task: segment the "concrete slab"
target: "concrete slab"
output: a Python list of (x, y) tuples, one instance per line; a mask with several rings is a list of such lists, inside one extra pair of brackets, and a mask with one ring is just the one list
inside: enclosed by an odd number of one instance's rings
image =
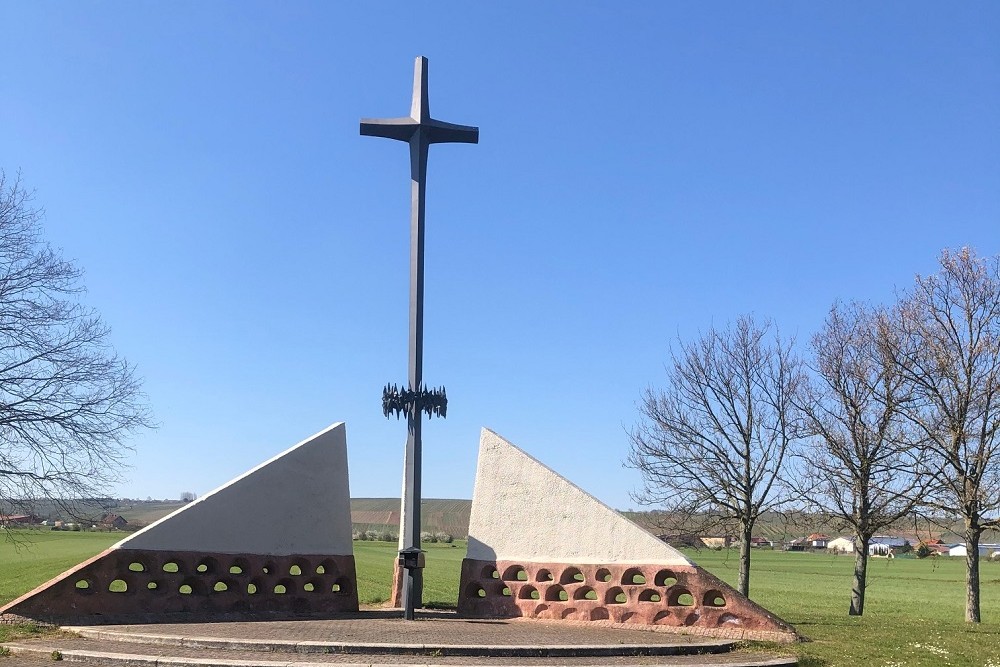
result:
[(680, 552), (603, 503), (492, 431), (484, 428), (481, 433), (480, 448), (470, 521), (467, 558), (482, 561), (499, 561), (560, 562), (585, 564), (628, 563), (690, 566), (694, 564)]
[(345, 424), (341, 421), (308, 438), (116, 544), (113, 548), (165, 551), (189, 551), (265, 555), (320, 554), (348, 555), (353, 553), (351, 525), (346, 432)]

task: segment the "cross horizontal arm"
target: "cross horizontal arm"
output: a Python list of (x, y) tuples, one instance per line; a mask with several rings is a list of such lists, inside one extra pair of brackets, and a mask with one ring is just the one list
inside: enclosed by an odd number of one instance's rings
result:
[(423, 125), (428, 128), (428, 143), (463, 143), (478, 144), (479, 136), (479, 127), (459, 125), (435, 120), (431, 119)]
[(381, 119), (362, 119), (360, 125), (360, 134), (364, 136), (373, 136), (394, 139), (408, 142), (419, 126), (415, 120), (409, 117)]

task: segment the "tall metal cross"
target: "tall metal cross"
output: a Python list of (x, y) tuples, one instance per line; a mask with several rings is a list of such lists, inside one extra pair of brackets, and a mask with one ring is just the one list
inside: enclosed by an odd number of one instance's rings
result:
[(411, 195), (410, 303), (409, 318), (409, 361), (408, 386), (402, 389), (388, 384), (383, 393), (383, 410), (387, 417), (392, 413), (406, 415), (408, 430), (404, 459), (404, 478), (402, 508), (403, 525), (399, 561), (403, 577), (403, 599), (404, 619), (413, 620), (415, 608), (421, 606), (423, 554), (420, 548), (421, 460), (421, 412), (446, 416), (447, 398), (443, 388), (429, 391), (422, 384), (423, 345), (424, 241), (426, 174), (429, 145), (436, 143), (478, 143), (479, 128), (442, 122), (431, 118), (428, 97), (427, 58), (416, 57), (411, 112), (409, 117), (382, 119), (361, 119), (360, 135), (383, 137), (408, 142), (410, 150)]

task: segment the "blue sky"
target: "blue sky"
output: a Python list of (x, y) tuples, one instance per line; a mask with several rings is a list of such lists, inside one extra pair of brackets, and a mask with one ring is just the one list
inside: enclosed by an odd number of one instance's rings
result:
[(406, 378), (409, 183), (406, 145), (358, 135), (359, 118), (407, 115), (415, 56), (429, 57), (431, 113), (441, 120), (481, 127), (480, 145), (437, 145), (431, 149), (427, 211), (425, 380), (448, 388), (449, 417), (425, 425), (424, 497), (471, 497), (480, 426), (491, 428), (611, 505), (626, 509), (640, 478), (622, 465), (642, 389), (662, 381), (670, 343), (749, 312), (769, 318), (804, 345), (835, 299), (889, 300), (918, 273), (932, 272), (941, 248), (974, 245), (982, 255), (1000, 254), (1000, 5), (995, 3), (593, 2), (415, 3), (251, 2), (1, 2), (0, 168), (21, 173), (46, 211), (45, 236), (86, 270), (87, 299), (113, 327), (113, 343), (137, 368), (161, 428), (135, 439), (136, 455), (120, 495), (163, 498), (207, 491), (334, 421), (346, 421), (354, 496), (391, 496), (399, 493), (405, 424), (380, 414), (381, 387)]

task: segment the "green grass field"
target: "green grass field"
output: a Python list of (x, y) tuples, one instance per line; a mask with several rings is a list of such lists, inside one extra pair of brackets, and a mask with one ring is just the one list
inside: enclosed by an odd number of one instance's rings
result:
[(6, 539), (0, 534), (0, 604), (5, 604), (58, 574), (100, 552), (123, 538), (126, 534), (111, 532), (83, 532), (53, 531), (47, 530), (14, 530), (9, 534), (13, 539)]
[[(859, 665), (889, 667), (915, 666), (1000, 667), (1000, 563), (983, 563), (981, 574), (984, 624), (972, 627), (964, 623), (964, 561), (955, 558), (872, 560), (865, 617), (853, 618), (846, 615), (853, 562), (851, 557), (755, 550), (750, 596), (794, 625), (811, 641), (789, 647), (771, 647), (778, 651), (795, 653), (804, 667)], [(0, 542), (0, 605), (114, 543), (122, 534), (26, 531), (15, 534), (33, 543), (16, 548), (9, 542)], [(461, 561), (465, 554), (465, 542), (454, 544), (426, 544), (425, 601), (433, 605), (456, 605)], [(378, 604), (388, 599), (396, 543), (354, 542), (361, 603)], [(687, 551), (692, 559), (732, 585), (737, 580), (738, 557), (735, 551)], [(8, 631), (0, 627), (0, 642)]]
[[(426, 567), (424, 573), (424, 602), (429, 606), (456, 606), (461, 565), (466, 551), (466, 542), (457, 541), (451, 544), (432, 543), (421, 545), (426, 552)], [(355, 541), (354, 546), (359, 592), (359, 601), (363, 604), (379, 604), (388, 600), (391, 590), (391, 580), (397, 548), (397, 543)]]

